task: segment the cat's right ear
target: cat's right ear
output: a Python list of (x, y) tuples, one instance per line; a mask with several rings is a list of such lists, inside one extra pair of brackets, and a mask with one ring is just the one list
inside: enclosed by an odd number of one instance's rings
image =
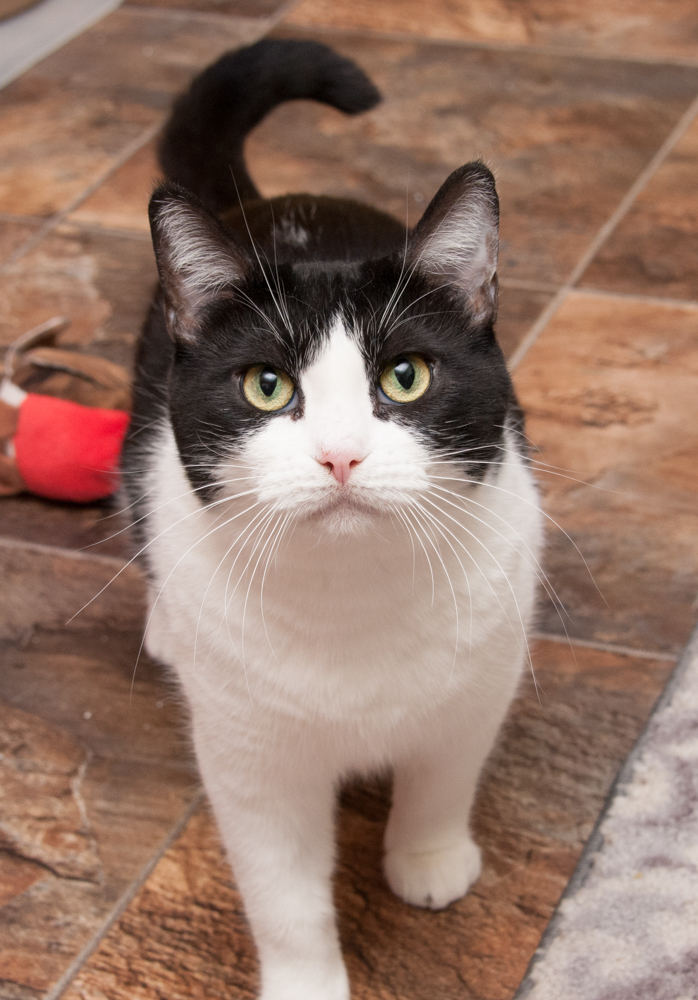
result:
[(166, 323), (173, 340), (192, 345), (197, 341), (203, 314), (207, 306), (227, 294), (233, 298), (236, 286), (243, 284), (252, 265), (242, 250), (236, 246), (220, 222), (193, 195), (176, 185), (168, 184), (158, 187), (150, 199), (149, 214), (152, 237), (160, 280), (165, 301)]
[(480, 324), (490, 323), (495, 319), (497, 303), (497, 275), (499, 205), (493, 174), (482, 162), (472, 162), (454, 171), (440, 188), (410, 236), (407, 255), (407, 262), (459, 298), (466, 304), (472, 318)]

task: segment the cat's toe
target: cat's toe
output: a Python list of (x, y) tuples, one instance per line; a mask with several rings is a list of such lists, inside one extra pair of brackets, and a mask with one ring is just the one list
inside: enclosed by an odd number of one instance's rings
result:
[(481, 857), (479, 849), (469, 836), (461, 838), (456, 844), (438, 850), (414, 852), (395, 850), (386, 853), (384, 863), (386, 877), (393, 892), (406, 902), (417, 906), (440, 909), (464, 895), (479, 876), (481, 871)]

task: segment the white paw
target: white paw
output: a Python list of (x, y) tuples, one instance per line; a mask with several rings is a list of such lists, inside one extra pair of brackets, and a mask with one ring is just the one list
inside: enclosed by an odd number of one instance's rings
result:
[(481, 857), (479, 849), (469, 836), (465, 836), (455, 844), (443, 849), (420, 852), (411, 852), (396, 850), (387, 852), (384, 861), (384, 869), (389, 884), (394, 893), (408, 903), (437, 910), (442, 908), (465, 894), (481, 873)]

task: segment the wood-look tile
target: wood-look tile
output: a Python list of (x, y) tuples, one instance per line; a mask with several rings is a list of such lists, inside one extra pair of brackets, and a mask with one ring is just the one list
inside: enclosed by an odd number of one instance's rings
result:
[(0, 506), (0, 542), (5, 538), (71, 550), (82, 550), (93, 555), (129, 558), (133, 555), (134, 549), (123, 520), (118, 516), (119, 504), (118, 499), (91, 504), (75, 504), (44, 500), (29, 494), (13, 497), (3, 497)]
[(150, 235), (147, 211), (150, 196), (157, 182), (161, 179), (156, 155), (154, 139), (127, 161), (67, 218), (66, 222), (114, 229), (136, 231)]
[(131, 102), (166, 111), (172, 96), (185, 87), (191, 77), (225, 51), (255, 41), (266, 28), (252, 19), (234, 17), (215, 19), (182, 16), (172, 17), (166, 10), (145, 12), (142, 8), (123, 6), (44, 60), (20, 79), (25, 81), (39, 79), (60, 87), (104, 93), (124, 102)]
[(86, 829), (81, 808), (80, 788), (88, 759), (85, 748), (69, 734), (48, 724), (37, 715), (23, 711), (5, 702), (0, 702), (0, 848), (24, 859), (37, 862), (59, 876), (97, 883), (102, 873), (96, 842), (91, 830)]
[(0, 127), (3, 137), (3, 161), (0, 170), (0, 211), (45, 216), (64, 208), (109, 170), (122, 152), (162, 118), (174, 94), (183, 88), (194, 74), (226, 50), (257, 39), (264, 29), (263, 22), (237, 18), (212, 22), (194, 18), (171, 18), (166, 15), (145, 16), (138, 10), (119, 9), (28, 71), (0, 94)]
[[(413, 224), (448, 173), (470, 159), (482, 157), (496, 170), (502, 208), (502, 275), (539, 282), (558, 282), (566, 278), (592, 239), (698, 91), (698, 70), (521, 53), (470, 50), (453, 46), (321, 33), (317, 37), (359, 62), (385, 96), (381, 106), (354, 119), (307, 101), (277, 108), (250, 137), (247, 146), (251, 172), (263, 193), (269, 196), (300, 190), (360, 198), (405, 219), (407, 199)], [(296, 37), (287, 28), (274, 32), (281, 37)]]
[(49, 83), (27, 75), (5, 89), (0, 95), (0, 127), (3, 137), (3, 156), (0, 168), (0, 210), (38, 216), (48, 216), (65, 207), (109, 169), (120, 152), (159, 117), (152, 109), (133, 103), (123, 103), (105, 95), (86, 92), (78, 93), (56, 89)]
[(500, 285), (499, 294), (499, 304), (496, 326), (497, 338), (506, 358), (511, 356), (543, 310), (553, 298), (553, 292), (529, 290)]
[(4, 219), (0, 221), (0, 265), (4, 264), (8, 259), (26, 243), (28, 239), (35, 234), (40, 224), (40, 220), (32, 221), (25, 219), (18, 220)]
[(95, 351), (127, 365), (156, 283), (156, 271), (151, 245), (147, 239), (96, 233), (65, 225), (55, 230), (30, 252), (11, 265), (3, 277), (3, 296), (0, 305), (0, 343), (7, 344), (27, 330), (57, 314), (71, 318), (71, 326), (59, 337), (63, 344), (92, 345)]
[[(10, 644), (15, 651), (12, 656), (21, 652), (16, 643), (28, 643), (38, 628), (46, 635), (58, 635), (71, 618), (71, 630), (91, 632), (102, 628), (107, 635), (112, 631), (120, 633), (142, 621), (142, 610), (145, 598), (145, 585), (140, 573), (133, 565), (122, 570), (123, 561), (109, 558), (90, 557), (80, 553), (69, 554), (62, 551), (0, 538), (0, 604), (3, 613), (0, 619), (0, 642)], [(17, 674), (18, 696), (22, 693), (21, 668)], [(10, 683), (10, 672), (3, 671), (1, 677), (4, 684)], [(27, 703), (22, 707), (31, 712), (32, 705)], [(89, 728), (79, 735), (89, 734)], [(64, 725), (57, 717), (56, 724)], [(61, 684), (60, 677), (54, 683)]]
[[(0, 601), (4, 610), (0, 624), (0, 743), (14, 769), (4, 764), (3, 790), (12, 781), (12, 794), (0, 795), (0, 998), (25, 997), (27, 991), (45, 992), (57, 981), (182, 814), (197, 782), (183, 736), (181, 712), (159, 668), (142, 656), (134, 673), (143, 626), (143, 583), (135, 570), (127, 570), (100, 594), (118, 568), (118, 561), (70, 557), (22, 545), (0, 545)], [(84, 604), (86, 608), (70, 624), (65, 624)]]
[(128, 0), (128, 6), (144, 7), (177, 10), (193, 11), (199, 13), (216, 13), (226, 15), (254, 18), (269, 18), (274, 16), (286, 6), (287, 0)]
[[(546, 565), (553, 584), (571, 616), (563, 621), (573, 636), (659, 650), (680, 651), (695, 620), (698, 585), (698, 342), (698, 309), (577, 293), (570, 296), (515, 373), (517, 389), (528, 418), (528, 433), (537, 449), (534, 459), (549, 466), (552, 474), (543, 475), (546, 508), (569, 536), (550, 525)], [(544, 629), (560, 632), (564, 624), (550, 606), (543, 611)]]
[[(617, 768), (631, 746), (667, 674), (668, 664), (539, 642), (534, 656), (541, 700), (528, 679), (511, 712), (484, 775), (475, 810), (474, 834), (484, 850), (484, 873), (465, 899), (438, 913), (408, 907), (391, 895), (381, 875), (381, 843), (389, 795), (384, 785), (355, 784), (344, 791), (338, 826), (339, 858), (336, 893), (340, 931), (356, 1000), (386, 1000), (397, 995), (405, 1000), (505, 1000), (513, 994), (593, 824)], [(257, 982), (256, 963), (238, 895), (222, 855), (213, 822), (204, 811), (191, 820), (185, 833), (163, 858), (137, 898), (76, 977), (65, 1000), (140, 1000), (235, 997), (253, 999)]]
[(690, 127), (635, 201), (630, 211), (598, 253), (581, 279), (580, 285), (621, 292), (651, 295), (698, 301), (698, 139), (698, 121), (694, 121)]
[(599, 0), (590, 0), (583, 4), (568, 0), (436, 0), (427, 4), (416, 0), (350, 0), (304, 0), (286, 16), (286, 22), (307, 27), (322, 26), (342, 29), (413, 34), (421, 37), (519, 45), (557, 46), (579, 51), (630, 56), (673, 57), (695, 60), (698, 42), (698, 21), (692, 0), (672, 0), (671, 5), (662, 0), (617, 0), (611, 5)]

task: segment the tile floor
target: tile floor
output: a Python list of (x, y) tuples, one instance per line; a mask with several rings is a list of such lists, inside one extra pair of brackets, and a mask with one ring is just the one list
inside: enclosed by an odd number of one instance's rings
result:
[[(696, 269), (698, 220), (698, 16), (689, 0), (574, 4), (571, 0), (385, 0), (380, 5), (361, 0), (132, 0), (0, 92), (0, 345), (58, 312), (73, 318), (63, 342), (127, 363), (155, 280), (144, 209), (155, 176), (154, 139), (173, 94), (219, 53), (268, 33), (318, 37), (356, 59), (375, 78), (386, 99), (373, 113), (354, 119), (302, 102), (275, 111), (248, 142), (252, 172), (267, 195), (297, 189), (362, 197), (414, 221), (449, 170), (480, 154), (496, 169), (502, 202), (502, 298), (499, 330), (525, 408), (550, 522), (547, 573), (568, 612), (542, 602), (534, 658), (541, 697), (525, 682), (481, 783), (474, 828), (486, 856), (483, 876), (466, 899), (437, 914), (407, 908), (391, 897), (380, 876), (380, 841), (389, 792), (371, 783), (348, 787), (342, 798), (337, 896), (342, 936), (356, 997), (362, 1000), (506, 1000), (514, 995), (617, 773), (687, 639), (698, 610), (698, 273)], [(157, 668), (142, 656), (131, 688), (140, 643), (142, 586), (117, 516), (106, 504), (79, 508), (26, 498), (0, 500), (0, 1000), (117, 1000), (254, 997), (256, 966), (240, 903), (195, 779), (176, 696)]]

